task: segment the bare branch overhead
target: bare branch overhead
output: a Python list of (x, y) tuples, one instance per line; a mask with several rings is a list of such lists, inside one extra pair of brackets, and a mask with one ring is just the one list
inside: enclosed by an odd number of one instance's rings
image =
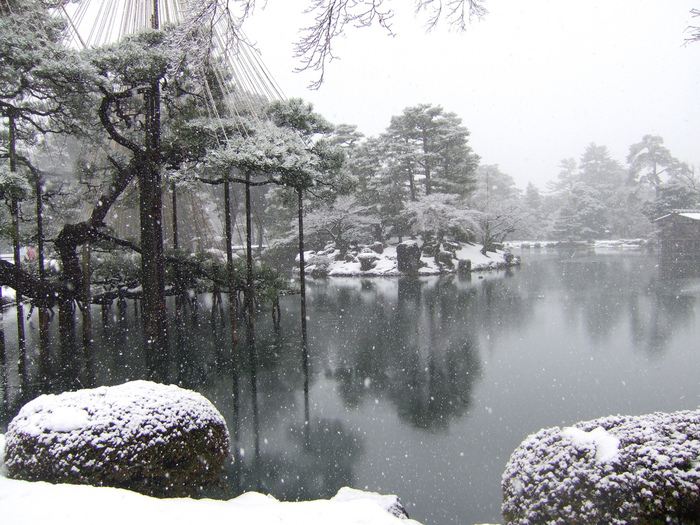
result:
[[(313, 24), (303, 29), (295, 46), (295, 56), (302, 62), (297, 71), (313, 70), (319, 72), (319, 77), (309, 85), (313, 89), (318, 89), (324, 80), (326, 65), (337, 57), (333, 50), (333, 40), (342, 35), (348, 26), (358, 28), (378, 25), (387, 31), (388, 35), (393, 36), (392, 19), (395, 13), (390, 0), (312, 0), (305, 13), (313, 15)], [(443, 18), (451, 28), (460, 31), (465, 31), (469, 22), (483, 18), (487, 12), (483, 4), (485, 0), (415, 0), (415, 10), (417, 14), (428, 13), (427, 30), (433, 29)]]

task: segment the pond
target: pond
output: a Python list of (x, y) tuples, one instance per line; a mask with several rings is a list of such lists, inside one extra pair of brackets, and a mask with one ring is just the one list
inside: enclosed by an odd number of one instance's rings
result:
[[(638, 251), (584, 251), (566, 252), (523, 250), (521, 267), (508, 271), (445, 277), (312, 280), (308, 285), (308, 366), (304, 365), (299, 324), (299, 297), (283, 297), (281, 323), (276, 327), (267, 311), (256, 320), (255, 360), (247, 343), (240, 344), (234, 361), (225, 313), (212, 316), (211, 297), (199, 296), (196, 309), (185, 307), (182, 325), (173, 324), (170, 381), (198, 391), (211, 399), (227, 419), (240, 461), (227, 470), (228, 487), (216, 495), (227, 498), (242, 490), (258, 490), (286, 500), (330, 497), (343, 485), (400, 496), (411, 517), (427, 525), (500, 522), (500, 478), (510, 454), (528, 435), (544, 427), (563, 426), (608, 415), (696, 409), (700, 406), (700, 278), (667, 276), (654, 254)], [(38, 350), (35, 313), (27, 325), (27, 364), (19, 374), (14, 310), (5, 311), (6, 356), (3, 377), (0, 433), (22, 404), (40, 393), (120, 382), (146, 377), (146, 361), (140, 346), (138, 317), (131, 302), (124, 309), (93, 310), (92, 344), (86, 353), (79, 344), (71, 352), (53, 345), (47, 357)]]

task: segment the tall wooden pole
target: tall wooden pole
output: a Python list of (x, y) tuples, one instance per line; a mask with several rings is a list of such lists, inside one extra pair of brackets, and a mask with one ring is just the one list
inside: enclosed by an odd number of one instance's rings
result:
[(307, 315), (306, 294), (305, 271), (304, 242), (303, 215), (304, 215), (303, 198), (303, 190), (298, 187), (297, 192), (298, 199), (299, 259), (300, 283), (300, 317), (302, 337), (302, 364), (304, 400), (304, 432), (306, 447), (310, 446), (310, 418), (309, 395), (308, 336), (307, 335)]
[[(152, 82), (149, 90), (145, 95), (146, 114), (145, 119), (145, 163), (139, 171), (140, 201), (142, 280), (143, 297), (142, 312), (148, 367), (151, 379), (162, 382), (167, 381), (167, 361), (169, 344), (167, 310), (165, 296), (165, 269), (163, 248), (162, 215), (162, 192), (160, 148), (161, 116), (160, 84), (158, 80)], [(158, 2), (154, 0), (153, 4), (152, 29), (159, 29)]]
[[(18, 365), (21, 382), (26, 379), (27, 366), (26, 359), (26, 350), (22, 296), (17, 291), (16, 296), (16, 305), (18, 350), (19, 356)], [(19, 202), (15, 195), (12, 195), (10, 203), (11, 213), (13, 256), (15, 266), (18, 270), (21, 265), (19, 227)], [(17, 172), (16, 145), (16, 123), (14, 111), (10, 110), (8, 116), (9, 119), (8, 126), (9, 169), (13, 173)]]

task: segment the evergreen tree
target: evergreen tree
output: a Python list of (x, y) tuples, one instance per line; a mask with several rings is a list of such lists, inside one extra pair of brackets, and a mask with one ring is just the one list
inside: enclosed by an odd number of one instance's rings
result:
[(406, 108), (402, 115), (392, 117), (390, 126), (383, 137), (386, 149), (386, 154), (395, 160), (394, 169), (399, 177), (403, 176), (409, 187), (412, 201), (419, 197), (418, 184), (422, 185), (424, 195), (429, 195), (434, 192), (451, 193), (466, 196), (474, 189), (474, 175), (480, 159), (472, 151), (468, 143), (469, 131), (462, 125), (462, 121), (456, 114), (444, 111), (442, 107), (423, 104), (418, 106)]

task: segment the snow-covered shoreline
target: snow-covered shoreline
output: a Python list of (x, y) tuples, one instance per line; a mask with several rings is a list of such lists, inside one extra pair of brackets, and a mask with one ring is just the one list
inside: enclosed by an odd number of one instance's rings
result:
[(580, 248), (605, 249), (638, 249), (647, 248), (654, 243), (644, 238), (636, 238), (634, 239), (618, 239), (570, 242), (556, 241), (533, 241), (527, 240), (509, 241), (504, 244), (507, 249), (541, 249)]

